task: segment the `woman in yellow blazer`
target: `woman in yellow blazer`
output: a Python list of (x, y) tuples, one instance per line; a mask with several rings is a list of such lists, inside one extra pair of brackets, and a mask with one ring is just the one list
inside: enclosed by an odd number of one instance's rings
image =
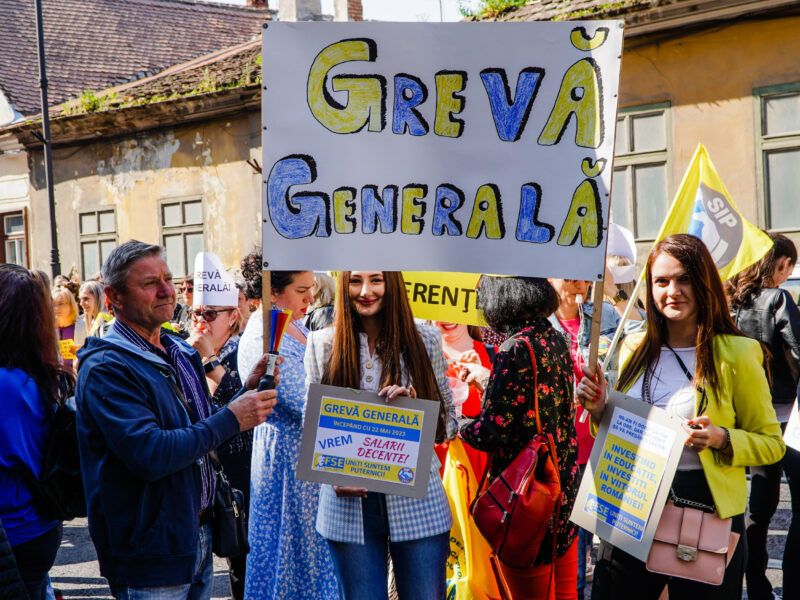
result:
[[(647, 332), (628, 337), (620, 355), (622, 367), (617, 388), (628, 395), (655, 405), (682, 419), (688, 436), (672, 486), (678, 505), (700, 505), (724, 518), (732, 518), (732, 530), (742, 534), (747, 495), (744, 467), (771, 464), (782, 457), (785, 447), (771, 401), (770, 391), (763, 365), (763, 352), (759, 343), (743, 336), (731, 319), (716, 266), (702, 241), (688, 234), (676, 234), (656, 244), (646, 263), (647, 303)], [(649, 572), (643, 562), (616, 548), (604, 551), (595, 569), (592, 600), (619, 598), (657, 599), (666, 585), (671, 598), (693, 597), (708, 600), (741, 598), (745, 550), (740, 542), (729, 564), (722, 585), (715, 586)], [(599, 421), (605, 408), (605, 379), (592, 377), (588, 370), (576, 389), (577, 401), (585, 405), (595, 423)]]

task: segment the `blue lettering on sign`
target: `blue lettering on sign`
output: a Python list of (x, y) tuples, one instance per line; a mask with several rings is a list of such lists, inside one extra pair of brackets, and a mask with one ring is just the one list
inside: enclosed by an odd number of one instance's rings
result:
[(541, 204), (541, 188), (538, 184), (531, 182), (523, 185), (521, 191), (521, 200), (516, 235), (516, 240), (534, 243), (547, 243), (553, 238), (555, 230), (553, 226), (539, 221), (538, 216), (539, 208)]
[(646, 522), (592, 494), (588, 494), (587, 501), (584, 510), (587, 512), (596, 514), (600, 519), (609, 525), (625, 533), (636, 540), (641, 541), (643, 537)]
[(317, 440), (322, 449), (330, 448), (335, 446), (337, 447), (352, 444), (352, 435), (347, 435), (321, 440)]
[(345, 466), (345, 457), (341, 457), (322, 455), (317, 456), (317, 462), (316, 469), (328, 469), (343, 470)]
[(512, 101), (506, 73), (504, 69), (494, 68), (485, 69), (481, 71), (481, 78), (488, 95), (497, 132), (502, 141), (518, 141), (523, 132), (531, 111), (532, 105), (537, 93), (541, 79), (545, 73), (543, 69), (529, 67), (521, 71), (517, 81), (515, 97)]
[(420, 79), (412, 75), (406, 74), (396, 74), (394, 82), (395, 88), (393, 122), (393, 134), (403, 134), (407, 130), (413, 136), (425, 135), (430, 130), (427, 123), (416, 107), (423, 103), (427, 99), (428, 93), (426, 87)]
[(304, 155), (290, 155), (278, 161), (273, 167), (267, 181), (267, 206), (272, 223), (279, 234), (287, 239), (295, 239), (308, 237), (314, 234), (319, 237), (329, 237), (331, 232), (330, 221), (330, 199), (328, 195), (320, 192), (303, 192), (291, 193), (291, 186), (311, 183), (317, 179), (316, 166), (312, 157)]

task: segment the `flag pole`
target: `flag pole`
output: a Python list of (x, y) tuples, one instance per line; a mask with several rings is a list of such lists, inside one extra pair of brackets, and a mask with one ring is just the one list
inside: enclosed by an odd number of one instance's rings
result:
[(623, 334), (624, 326), (636, 304), (642, 285), (646, 279), (644, 270), (643, 270), (632, 293), (628, 303), (618, 325), (613, 338), (610, 343), (602, 365), (602, 369), (604, 373), (607, 369), (614, 351)]

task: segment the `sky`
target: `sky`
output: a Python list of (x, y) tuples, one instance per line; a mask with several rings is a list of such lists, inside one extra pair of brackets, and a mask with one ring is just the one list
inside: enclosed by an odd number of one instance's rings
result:
[[(393, 21), (419, 21), (436, 22), (440, 21), (440, 7), (442, 20), (447, 21), (457, 21), (463, 18), (459, 10), (459, 4), (473, 9), (479, 4), (479, 0), (362, 0), (364, 19), (370, 20)], [(333, 14), (333, 0), (321, 0), (323, 14)], [(232, 4), (246, 4), (246, 0), (214, 0)], [(279, 0), (269, 0), (270, 9), (277, 9), (279, 5)]]

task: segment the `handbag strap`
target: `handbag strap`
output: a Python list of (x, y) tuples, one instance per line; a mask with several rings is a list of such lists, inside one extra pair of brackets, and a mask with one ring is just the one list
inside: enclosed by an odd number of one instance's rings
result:
[[(542, 435), (542, 428), (539, 415), (538, 398), (538, 393), (537, 370), (534, 356), (534, 352), (530, 343), (526, 337), (520, 335), (517, 339), (523, 339), (528, 348), (531, 360), (532, 374), (534, 380), (533, 387), (534, 395), (535, 415), (537, 426), (537, 434)], [(488, 486), (488, 476), (495, 456), (495, 452), (490, 452), (488, 456), (487, 464), (484, 470), (476, 496), (480, 496)]]

